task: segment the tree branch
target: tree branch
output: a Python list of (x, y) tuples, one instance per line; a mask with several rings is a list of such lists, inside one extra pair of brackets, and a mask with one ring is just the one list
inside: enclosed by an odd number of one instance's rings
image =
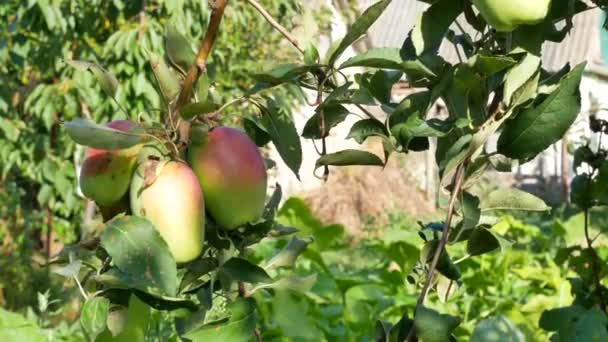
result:
[[(191, 96), (193, 88), (201, 74), (205, 71), (206, 63), (216, 39), (223, 14), (228, 0), (209, 0), (209, 5), (212, 10), (209, 26), (203, 38), (199, 49), (194, 61), (189, 70), (184, 81), (177, 100), (173, 108), (173, 115), (178, 116), (181, 109), (188, 101)], [(181, 122), (179, 127), (180, 133), (180, 139), (183, 143), (187, 143), (189, 136), (189, 122)]]
[(297, 49), (302, 53), (304, 53), (304, 49), (297, 40), (297, 39), (290, 34), (285, 27), (284, 27), (273, 18), (262, 6), (258, 1), (254, 0), (247, 0), (247, 2), (253, 6), (266, 20), (270, 24), (278, 31)]
[[(449, 230), (454, 211), (455, 205), (463, 183), (464, 177), (464, 162), (458, 166), (458, 167), (454, 176), (453, 185), (446, 215), (446, 219), (443, 226), (442, 236), (438, 246), (435, 251), (431, 264), (429, 268), (425, 282), (417, 301), (416, 307), (414, 311), (414, 317), (418, 308), (423, 304), (432, 283), (434, 274), (440, 257), (447, 243), (449, 234)], [(406, 342), (412, 340), (414, 333), (414, 327), (412, 327), (409, 332), (405, 340)]]

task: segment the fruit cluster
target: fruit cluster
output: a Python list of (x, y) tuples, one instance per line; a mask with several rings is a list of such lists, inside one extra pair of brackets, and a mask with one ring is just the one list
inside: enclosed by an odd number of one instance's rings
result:
[[(221, 127), (205, 130), (201, 127), (194, 127), (184, 162), (171, 157), (166, 146), (158, 142), (142, 143), (127, 149), (107, 150), (88, 148), (80, 175), (80, 186), (84, 195), (96, 202), (106, 220), (120, 213), (126, 212), (149, 219), (166, 242), (177, 263), (190, 262), (202, 253), (205, 231), (205, 210), (215, 223), (225, 229), (233, 229), (258, 219), (262, 215), (266, 195), (267, 179), (265, 162), (258, 148), (245, 133), (233, 128)], [(120, 120), (108, 123), (107, 127), (125, 132), (131, 132), (142, 129), (132, 121)]]

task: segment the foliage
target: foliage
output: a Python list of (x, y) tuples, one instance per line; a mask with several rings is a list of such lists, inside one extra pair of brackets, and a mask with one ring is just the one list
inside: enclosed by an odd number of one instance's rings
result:
[[(221, 53), (231, 48), (220, 37), (212, 60), (220, 68), (204, 67), (226, 2), (217, 1), (196, 61), (187, 35), (166, 23), (164, 57), (147, 55), (132, 46), (142, 29), (140, 20), (122, 39), (110, 34), (104, 49), (113, 52), (103, 65), (126, 59), (128, 67), (106, 69), (96, 62), (73, 61), (73, 66), (91, 71), (92, 78), (81, 79), (86, 72), (60, 74), (62, 82), (77, 82), (79, 95), (94, 110), (90, 117), (97, 122), (111, 109), (131, 114), (145, 129), (131, 136), (77, 119), (65, 124), (67, 134), (57, 134), (55, 138), (97, 148), (123, 148), (153, 139), (165, 143), (172, 158), (178, 160), (188, 144), (188, 123), (199, 123), (211, 130), (225, 110), (239, 103), (249, 110), (241, 116), (252, 139), (262, 146), (272, 142), (288, 167), (298, 176), (302, 160), (300, 137), (322, 141), (316, 166), (328, 178), (331, 166), (357, 165), (384, 166), (391, 154), (428, 150), (430, 138), (437, 141), (436, 161), (440, 170), (441, 184), (450, 195), (444, 220), (421, 223), (414, 229), (395, 228), (353, 250), (344, 244), (342, 226), (322, 226), (298, 199), (289, 199), (277, 213), (282, 191), (278, 184), (260, 219), (230, 231), (207, 216), (205, 252), (193, 262), (177, 266), (149, 221), (122, 214), (105, 223), (104, 230), (65, 248), (52, 263), (55, 272), (76, 282), (85, 300), (79, 321), (89, 338), (109, 339), (151, 331), (148, 311), (169, 313), (175, 321), (175, 335), (197, 341), (219, 336), (231, 341), (249, 338), (308, 340), (402, 340), (443, 341), (466, 337), (483, 340), (499, 333), (501, 338), (510, 339), (601, 340), (608, 336), (605, 295), (606, 250), (592, 244), (590, 216), (592, 207), (604, 205), (605, 151), (588, 149), (578, 153), (577, 166), (584, 162), (590, 168), (573, 180), (572, 202), (582, 208), (582, 221), (557, 222), (552, 230), (530, 226), (507, 215), (523, 211), (542, 212), (549, 209), (541, 199), (518, 189), (501, 188), (484, 191), (475, 185), (486, 170), (510, 171), (512, 163), (529, 161), (563, 136), (580, 111), (580, 83), (585, 65), (565, 66), (559, 73), (550, 73), (541, 65), (540, 48), (545, 41), (561, 41), (570, 32), (572, 17), (590, 8), (583, 1), (554, 2), (545, 21), (504, 33), (490, 29), (467, 0), (433, 1), (406, 38), (401, 49), (377, 49), (341, 62), (343, 52), (364, 35), (391, 2), (381, 0), (363, 11), (344, 36), (322, 57), (312, 44), (304, 50), (288, 33), (284, 33), (301, 53), (286, 63), (272, 63), (268, 69), (245, 78), (239, 94), (220, 98), (223, 83), (241, 86), (239, 75), (216, 73), (232, 65)], [(364, 150), (329, 151), (325, 140), (331, 129), (350, 114), (353, 106), (368, 116), (353, 127), (349, 136), (363, 142), (372, 135), (383, 139), (384, 159)], [(279, 86), (315, 90), (314, 112), (301, 135), (289, 114), (293, 103), (267, 91)], [(111, 305), (127, 313), (140, 310), (139, 319), (116, 331), (110, 319)], [(445, 38), (464, 53), (464, 58), (453, 65), (436, 54)], [(416, 91), (397, 104), (392, 101), (391, 88), (403, 76)], [(59, 128), (51, 105), (46, 103), (39, 109), (47, 130)], [(450, 27), (461, 14), (480, 34), (473, 37)], [(447, 117), (428, 118), (429, 107), (440, 98), (447, 104)], [(93, 78), (112, 102), (100, 102), (88, 92)], [(586, 247), (567, 241), (573, 227), (584, 230)], [(149, 59), (164, 64), (154, 64), (155, 88), (141, 72)], [(378, 105), (388, 116), (383, 122), (362, 106)], [(350, 81), (341, 70), (353, 67), (367, 67)], [(46, 102), (63, 98), (34, 89), (32, 94)], [(486, 149), (487, 140), (499, 133), (496, 152)], [(46, 192), (63, 194), (65, 182), (58, 181)], [(62, 164), (72, 155), (74, 146), (66, 142)], [(132, 83), (132, 93), (118, 86), (123, 78)], [(119, 45), (138, 55), (114, 54)], [(607, 123), (595, 120), (593, 128), (603, 131)], [(58, 29), (73, 23), (50, 20)], [(144, 31), (140, 46), (146, 46), (148, 31)], [(191, 24), (193, 18), (185, 15), (180, 23)], [(52, 12), (44, 13), (45, 20), (57, 19)], [(223, 35), (235, 34), (228, 25)], [(12, 138), (21, 131), (9, 128)], [(234, 22), (228, 11), (224, 22)], [(247, 33), (261, 34), (248, 26)], [(24, 108), (34, 101), (31, 94)], [(131, 103), (127, 112), (121, 104)], [(45, 197), (40, 203), (54, 203)]]
[[(61, 123), (76, 118), (84, 117), (103, 123), (116, 119), (157, 119), (161, 102), (155, 89), (157, 85), (149, 64), (148, 53), (163, 54), (165, 25), (172, 23), (177, 31), (186, 35), (188, 45), (203, 33), (208, 23), (209, 8), (204, 1), (42, 1), (6, 2), (0, 5), (0, 91), (0, 233), (2, 256), (0, 260), (4, 297), (0, 302), (14, 309), (32, 305), (37, 291), (44, 291), (46, 271), (40, 271), (30, 265), (47, 239), (47, 230), (51, 230), (49, 237), (63, 243), (77, 241), (97, 228), (84, 213), (85, 202), (78, 191), (76, 176), (84, 151), (62, 132)], [(241, 95), (248, 88), (250, 75), (261, 70), (268, 60), (284, 60), (295, 57), (292, 49), (282, 43), (281, 38), (252, 8), (236, 2), (227, 11), (228, 19), (224, 23), (209, 71), (217, 97), (223, 101)], [(64, 62), (74, 59), (102, 62), (118, 81), (117, 103), (100, 90), (94, 74), (76, 70)], [(300, 27), (303, 22), (297, 2), (292, 0), (261, 1), (270, 12), (289, 28)], [(230, 123), (249, 109), (241, 107), (228, 108), (223, 120)], [(271, 93), (282, 96), (290, 94), (284, 89), (274, 89)], [(248, 44), (259, 36), (264, 36), (264, 44)], [(323, 13), (307, 13), (309, 17), (321, 19)]]

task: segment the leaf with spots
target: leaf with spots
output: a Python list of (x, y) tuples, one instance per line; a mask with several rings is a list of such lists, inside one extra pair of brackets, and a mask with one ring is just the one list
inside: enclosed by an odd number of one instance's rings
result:
[(107, 298), (100, 297), (96, 297), (86, 301), (82, 308), (80, 316), (80, 322), (83, 329), (89, 337), (93, 340), (106, 328), (106, 321), (109, 312), (110, 302)]
[(112, 258), (115, 265), (133, 280), (133, 288), (143, 289), (147, 292), (164, 295), (174, 296), (177, 291), (177, 269), (175, 261), (168, 248), (166, 243), (150, 222), (143, 218), (131, 216), (123, 216), (108, 222), (100, 237), (101, 244)]

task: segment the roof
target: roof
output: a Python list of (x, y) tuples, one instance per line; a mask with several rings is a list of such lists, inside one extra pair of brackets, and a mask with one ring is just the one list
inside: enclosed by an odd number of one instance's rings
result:
[[(547, 42), (543, 47), (542, 55), (543, 59), (543, 65), (549, 70), (558, 70), (569, 61), (573, 66), (586, 60), (590, 64), (599, 64), (601, 60), (600, 38), (601, 20), (601, 10), (596, 9), (577, 15), (574, 19), (574, 28), (562, 43)], [(418, 16), (429, 6), (425, 3), (415, 0), (399, 0), (391, 2), (379, 19), (373, 24), (368, 33), (372, 47), (401, 47), (403, 41), (414, 25)], [(456, 62), (458, 58), (455, 49), (451, 43), (444, 41), (440, 49), (440, 55), (450, 62)], [(358, 0), (361, 9), (366, 9), (378, 0)], [(463, 16), (457, 19), (467, 32), (470, 28)]]

